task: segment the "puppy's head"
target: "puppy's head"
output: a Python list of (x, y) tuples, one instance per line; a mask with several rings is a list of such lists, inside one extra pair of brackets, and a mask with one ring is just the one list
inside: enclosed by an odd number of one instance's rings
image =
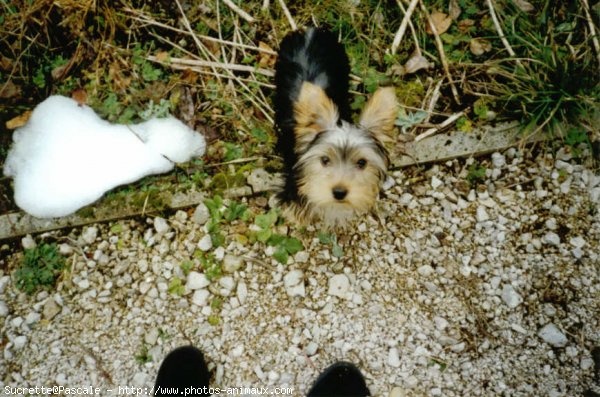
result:
[(299, 159), (296, 168), (299, 177), (299, 193), (306, 198), (306, 210), (316, 217), (332, 225), (344, 224), (354, 215), (364, 213), (371, 209), (375, 202), (382, 182), (385, 177), (388, 164), (386, 145), (392, 141), (392, 133), (397, 110), (397, 102), (393, 88), (379, 88), (368, 101), (360, 117), (359, 125), (354, 125), (339, 119), (337, 108), (319, 86), (305, 82), (295, 105), (296, 128), (295, 132), (296, 144), (295, 149)]

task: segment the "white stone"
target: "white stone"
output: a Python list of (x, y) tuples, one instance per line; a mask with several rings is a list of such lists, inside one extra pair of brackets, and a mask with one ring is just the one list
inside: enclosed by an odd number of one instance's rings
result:
[(309, 252), (307, 251), (300, 251), (296, 253), (294, 257), (294, 261), (297, 263), (305, 263), (309, 260), (310, 256)]
[(44, 305), (42, 315), (43, 313), (43, 318), (47, 320), (52, 320), (57, 314), (61, 312), (61, 307), (56, 303), (54, 299), (50, 298), (51, 299), (48, 299)]
[(232, 291), (235, 286), (235, 282), (233, 278), (229, 276), (225, 276), (220, 278), (218, 282), (220, 286), (227, 290), (228, 291)]
[(433, 320), (437, 329), (441, 331), (445, 329), (449, 324), (447, 320), (441, 317), (437, 316), (433, 318)]
[(545, 225), (549, 230), (556, 230), (558, 227), (557, 222), (555, 218), (550, 218), (546, 220)]
[(303, 272), (300, 270), (291, 270), (285, 275), (283, 279), (285, 288), (286, 287), (291, 287), (297, 285), (302, 281), (303, 281)]
[(389, 350), (388, 355), (388, 360), (387, 360), (389, 365), (395, 368), (397, 368), (401, 365), (398, 349), (394, 347)]
[(210, 218), (210, 214), (209, 210), (205, 204), (204, 203), (200, 203), (196, 208), (191, 218), (193, 222), (199, 225), (204, 225)]
[(434, 190), (443, 185), (443, 181), (434, 176), (433, 176), (431, 180), (431, 185)]
[(23, 348), (26, 345), (27, 341), (27, 337), (23, 335), (19, 336), (17, 336), (13, 341), (13, 345), (15, 349), (15, 350), (19, 350)]
[(346, 298), (348, 294), (350, 287), (350, 282), (348, 278), (345, 274), (337, 274), (330, 278), (328, 284), (328, 294), (334, 296), (342, 298)]
[(594, 362), (592, 358), (586, 357), (587, 358), (582, 358), (580, 362), (580, 368), (585, 371), (591, 368), (594, 364)]
[(154, 346), (158, 340), (159, 332), (157, 328), (152, 328), (144, 335), (144, 339), (145, 343), (151, 346)]
[(87, 227), (83, 232), (81, 236), (84, 242), (88, 244), (92, 244), (96, 239), (98, 233), (98, 229), (95, 227)]
[(582, 237), (578, 236), (570, 239), (569, 243), (573, 246), (577, 248), (582, 248), (585, 246), (586, 242)]
[(170, 228), (169, 224), (167, 222), (164, 218), (160, 217), (156, 217), (155, 219), (154, 217), (154, 227), (156, 231), (159, 235), (162, 235), (168, 232)]
[(276, 182), (274, 175), (268, 173), (265, 169), (261, 168), (255, 168), (250, 174), (247, 179), (247, 182), (252, 188), (253, 193), (257, 193), (272, 190), (273, 186), (275, 186)]
[(55, 380), (56, 383), (63, 386), (67, 384), (67, 378), (65, 374), (64, 373), (60, 373), (56, 375)]
[(312, 341), (308, 343), (305, 348), (305, 352), (307, 356), (311, 356), (315, 355), (318, 350), (318, 344)]
[(401, 388), (397, 386), (398, 387), (394, 387), (389, 394), (388, 397), (407, 397), (407, 395), (405, 391)]
[(224, 256), (223, 261), (222, 267), (225, 272), (232, 273), (240, 269), (243, 263), (243, 261), (242, 257), (228, 254)]
[(223, 260), (225, 255), (225, 251), (224, 247), (220, 246), (214, 250), (214, 255), (217, 260), (221, 261)]
[(209, 295), (210, 295), (208, 291), (205, 289), (200, 289), (195, 291), (192, 297), (192, 302), (196, 305), (201, 307), (206, 306), (208, 299)]
[(484, 206), (478, 206), (477, 209), (476, 214), (476, 218), (478, 222), (483, 222), (489, 220), (489, 216), (486, 211)]
[(25, 249), (32, 249), (36, 247), (37, 245), (35, 241), (32, 237), (32, 236), (28, 234), (24, 237), (23, 237), (21, 241), (24, 250)]
[(544, 243), (549, 245), (558, 246), (560, 243), (560, 238), (556, 233), (552, 232), (549, 232), (544, 235), (543, 240)]
[(186, 288), (189, 290), (195, 290), (207, 287), (210, 283), (210, 282), (204, 273), (200, 273), (195, 271), (191, 271), (187, 277)]
[(506, 284), (503, 288), (501, 295), (502, 299), (509, 308), (514, 308), (518, 306), (523, 300), (521, 296), (515, 290), (510, 284)]
[(244, 346), (241, 344), (231, 350), (230, 353), (232, 357), (241, 357), (244, 351)]
[(424, 277), (428, 277), (429, 275), (433, 274), (434, 270), (430, 265), (421, 265), (417, 270), (417, 271), (420, 275)]
[(0, 301), (0, 317), (3, 318), (7, 316), (9, 312), (9, 310), (5, 302), (4, 301)]
[(236, 294), (239, 302), (241, 303), (239, 304), (243, 304), (246, 302), (248, 293), (247, 291), (247, 287), (245, 283), (240, 281), (237, 286)]
[(496, 152), (492, 154), (492, 163), (495, 168), (499, 168), (503, 167), (506, 163), (506, 161), (505, 157), (501, 154), (497, 152)]
[(88, 280), (87, 279), (83, 279), (76, 285), (78, 285), (80, 289), (84, 290), (88, 288), (89, 288), (90, 284)]
[(286, 287), (286, 292), (288, 296), (292, 297), (296, 296), (305, 297), (305, 287), (304, 283), (299, 283), (301, 284), (293, 285), (295, 286)]
[(206, 234), (198, 243), (198, 248), (203, 251), (207, 251), (211, 249), (213, 246), (212, 241), (210, 235)]
[(131, 383), (132, 381), (133, 386), (142, 388), (148, 386), (149, 377), (150, 376), (143, 372), (137, 372), (133, 377)]
[(25, 323), (29, 325), (39, 322), (41, 316), (39, 313), (35, 312), (30, 312), (25, 318)]
[(568, 342), (567, 337), (559, 330), (557, 326), (552, 323), (549, 323), (539, 330), (538, 335), (540, 337), (547, 343), (553, 346), (558, 347), (564, 347)]

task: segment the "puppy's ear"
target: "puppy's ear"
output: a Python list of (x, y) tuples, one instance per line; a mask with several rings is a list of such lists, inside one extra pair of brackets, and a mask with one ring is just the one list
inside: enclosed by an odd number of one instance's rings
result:
[(384, 144), (389, 144), (392, 140), (392, 134), (398, 110), (398, 103), (396, 97), (395, 92), (393, 87), (385, 87), (377, 90), (368, 101), (361, 115), (359, 124), (363, 128), (372, 133), (374, 137)]
[(296, 124), (295, 132), (296, 138), (296, 148), (300, 150), (310, 143), (319, 133), (334, 127), (338, 120), (338, 114), (337, 107), (326, 94), (323, 89), (316, 85), (308, 82), (304, 82), (301, 88), (300, 95), (294, 105), (294, 112)]

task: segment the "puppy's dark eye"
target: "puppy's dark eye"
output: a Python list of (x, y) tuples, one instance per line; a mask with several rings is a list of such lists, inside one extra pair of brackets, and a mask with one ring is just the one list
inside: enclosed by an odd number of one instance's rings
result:
[(328, 166), (329, 165), (331, 160), (330, 159), (330, 158), (326, 156), (322, 156), (320, 160), (322, 165), (324, 166)]
[(367, 164), (367, 160), (363, 159), (359, 159), (356, 163), (356, 164), (359, 169), (363, 169), (365, 168)]

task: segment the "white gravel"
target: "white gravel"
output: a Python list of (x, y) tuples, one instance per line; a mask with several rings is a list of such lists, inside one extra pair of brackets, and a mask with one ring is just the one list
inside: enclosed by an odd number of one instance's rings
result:
[[(3, 339), (0, 361), (0, 388), (42, 385), (151, 386), (162, 358), (174, 347), (192, 343), (204, 351), (214, 376), (213, 386), (294, 387), (298, 396), (306, 392), (321, 370), (338, 360), (353, 361), (363, 372), (374, 396), (576, 396), (589, 389), (600, 393), (592, 350), (600, 345), (600, 223), (599, 206), (600, 178), (587, 166), (560, 151), (558, 161), (549, 154), (527, 159), (516, 149), (480, 160), (489, 171), (487, 181), (471, 188), (466, 180), (469, 165), (455, 160), (426, 169), (408, 169), (392, 173), (394, 182), (380, 200), (378, 218), (365, 217), (346, 232), (337, 235), (344, 256), (338, 258), (332, 254), (332, 246), (318, 242), (318, 229), (290, 230), (306, 246), (282, 266), (272, 256), (274, 249), (246, 239), (253, 226), (240, 221), (220, 226), (227, 240), (222, 248), (214, 246), (204, 227), (209, 215), (204, 205), (163, 218), (124, 221), (72, 230), (67, 236), (53, 233), (22, 240), (24, 246), (57, 239), (70, 267), (53, 291), (41, 291), (29, 296), (17, 290), (10, 276), (23, 257), (20, 250), (0, 259), (0, 321)], [(222, 276), (209, 280), (198, 257), (207, 253), (222, 267)], [(266, 200), (262, 197), (245, 202), (256, 213), (263, 213)], [(190, 260), (193, 265), (188, 275), (180, 265)], [(185, 288), (172, 292), (177, 278)], [(261, 189), (257, 171), (252, 182)]]

